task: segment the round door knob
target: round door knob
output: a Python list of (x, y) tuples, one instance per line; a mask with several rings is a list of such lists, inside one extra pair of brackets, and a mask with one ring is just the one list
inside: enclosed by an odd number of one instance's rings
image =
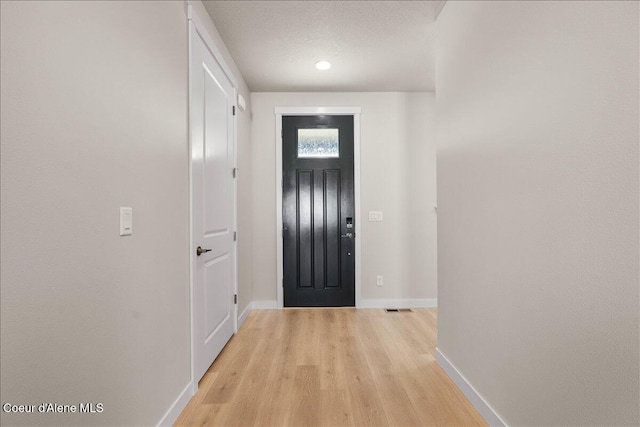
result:
[(198, 256), (199, 256), (204, 253), (209, 252), (212, 250), (210, 249), (204, 249), (199, 246), (198, 246), (196, 251), (197, 255)]

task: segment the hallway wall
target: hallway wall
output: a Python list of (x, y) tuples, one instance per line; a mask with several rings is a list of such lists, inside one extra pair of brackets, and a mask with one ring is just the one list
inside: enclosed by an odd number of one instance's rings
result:
[(439, 349), (508, 425), (640, 425), (639, 410), (639, 124), (639, 2), (510, 2), (449, 2), (439, 16), (437, 59), (439, 327)]
[[(358, 106), (362, 107), (361, 124), (361, 171), (362, 217), (358, 232), (362, 232), (362, 299), (371, 301), (392, 299), (433, 300), (437, 299), (435, 187), (434, 93), (252, 93), (253, 215), (253, 243), (254, 279), (254, 300), (259, 301), (276, 301), (276, 266), (275, 119), (274, 108), (290, 106)], [(368, 222), (369, 210), (381, 210), (384, 214), (384, 222)], [(384, 287), (376, 286), (376, 275), (384, 275)]]
[[(51, 402), (60, 404), (103, 403), (105, 411), (99, 414), (7, 414), (0, 411), (2, 425), (156, 425), (190, 381), (189, 209), (188, 92), (188, 37), (185, 1), (99, 2), (2, 2), (1, 7), (1, 227), (1, 403), (28, 404)], [(250, 251), (250, 174), (239, 178), (240, 266), (240, 303), (249, 304), (251, 292)], [(250, 170), (249, 111), (238, 118), (239, 168)], [(133, 236), (119, 237), (119, 206), (133, 206)], [(249, 101), (248, 90), (242, 81), (240, 90)]]

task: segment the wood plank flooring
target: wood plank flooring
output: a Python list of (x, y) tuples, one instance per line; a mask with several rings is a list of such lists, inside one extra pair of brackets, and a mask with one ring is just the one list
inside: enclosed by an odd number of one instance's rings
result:
[(237, 335), (233, 337), (200, 382), (200, 388), (178, 419), (175, 426), (486, 426), (485, 422), (436, 362), (434, 356), (436, 341), (436, 309), (415, 309), (411, 312), (387, 313), (381, 309), (293, 309), (289, 310), (256, 310), (251, 312)]

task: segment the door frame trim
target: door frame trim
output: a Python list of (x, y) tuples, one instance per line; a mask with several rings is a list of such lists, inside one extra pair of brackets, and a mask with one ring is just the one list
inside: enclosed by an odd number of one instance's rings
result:
[[(233, 106), (237, 107), (237, 101), (238, 83), (237, 79), (226, 62), (220, 51), (209, 34), (205, 24), (191, 5), (187, 3), (188, 41), (188, 78), (189, 82), (188, 93), (188, 150), (189, 158), (188, 162), (189, 190), (189, 283), (190, 323), (190, 344), (191, 380), (192, 396), (197, 392), (199, 379), (196, 379), (195, 341), (194, 290), (195, 266), (193, 224), (193, 181), (192, 160), (191, 82), (192, 72), (191, 68), (192, 52), (192, 44), (191, 37), (192, 31), (200, 37), (231, 83), (233, 90)], [(233, 245), (234, 260), (233, 267), (234, 271), (233, 288), (234, 294), (238, 295), (238, 242), (234, 240)], [(233, 167), (237, 168), (237, 114), (233, 119), (232, 135), (233, 143)], [(237, 177), (234, 181), (233, 208), (234, 212), (233, 219), (233, 227), (237, 232)], [(233, 311), (234, 333), (238, 333), (238, 304), (233, 304)]]
[(276, 189), (276, 236), (277, 276), (276, 286), (277, 294), (277, 308), (283, 309), (283, 243), (282, 234), (283, 224), (282, 201), (282, 117), (294, 115), (298, 116), (327, 115), (344, 115), (353, 116), (354, 120), (354, 193), (355, 219), (357, 226), (355, 240), (355, 307), (359, 308), (361, 304), (361, 231), (360, 167), (360, 124), (361, 106), (344, 106), (342, 107), (274, 107), (275, 121), (276, 173), (275, 185)]

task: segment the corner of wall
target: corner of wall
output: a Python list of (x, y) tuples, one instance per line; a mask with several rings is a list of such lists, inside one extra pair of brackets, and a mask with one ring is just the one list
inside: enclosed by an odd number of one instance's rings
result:
[(507, 427), (507, 425), (498, 414), (472, 385), (437, 347), (436, 350), (436, 360), (441, 367), (454, 382), (489, 425), (495, 427)]

